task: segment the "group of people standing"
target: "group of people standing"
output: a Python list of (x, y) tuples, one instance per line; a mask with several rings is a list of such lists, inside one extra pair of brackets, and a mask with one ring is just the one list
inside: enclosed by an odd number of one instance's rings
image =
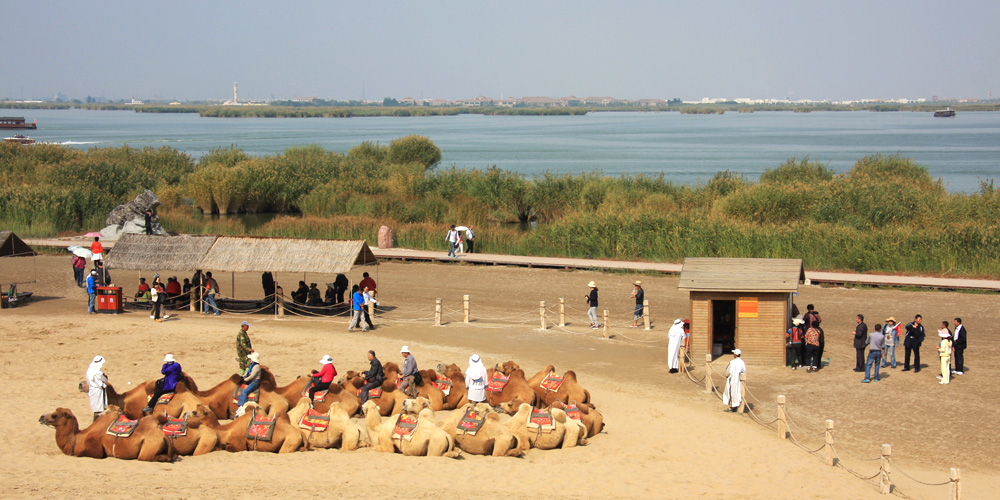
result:
[(455, 258), (461, 253), (466, 253), (465, 244), (468, 243), (468, 253), (473, 253), (474, 249), (475, 235), (471, 226), (459, 226), (451, 225), (446, 235), (446, 240), (449, 244), (449, 249), (448, 256)]
[[(857, 352), (857, 361), (854, 371), (865, 373), (863, 383), (876, 382), (880, 380), (879, 368), (896, 367), (895, 348), (900, 343), (901, 325), (896, 322), (894, 317), (887, 318), (885, 325), (876, 324), (874, 329), (869, 333), (862, 314), (856, 316), (857, 325), (854, 332), (854, 346)], [(964, 351), (967, 346), (967, 331), (960, 318), (953, 318), (955, 331), (951, 332), (949, 321), (942, 321), (941, 326), (937, 331), (939, 340), (938, 347), (941, 374), (937, 376), (941, 384), (949, 384), (951, 374), (964, 375)], [(911, 322), (905, 325), (905, 335), (902, 342), (905, 352), (903, 371), (910, 371), (912, 356), (914, 373), (921, 371), (920, 349), (926, 338), (926, 332), (922, 322), (922, 316), (917, 314)], [(863, 361), (866, 347), (868, 351), (867, 360)], [(955, 367), (951, 366), (954, 357)]]

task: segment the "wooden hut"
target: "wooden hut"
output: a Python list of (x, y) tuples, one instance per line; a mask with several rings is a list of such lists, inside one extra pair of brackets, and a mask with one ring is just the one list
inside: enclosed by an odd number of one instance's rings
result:
[(801, 259), (694, 258), (686, 258), (683, 265), (677, 288), (689, 291), (691, 328), (690, 335), (690, 350), (694, 359), (701, 359), (698, 355), (711, 354), (716, 357), (730, 352), (735, 348), (740, 348), (747, 362), (782, 366), (786, 363), (785, 333), (791, 325), (792, 294), (805, 279)]

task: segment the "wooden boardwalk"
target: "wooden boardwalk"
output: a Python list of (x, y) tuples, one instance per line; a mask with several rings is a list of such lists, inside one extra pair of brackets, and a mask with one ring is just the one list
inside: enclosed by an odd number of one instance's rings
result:
[[(372, 246), (372, 251), (379, 259), (388, 260), (459, 263), (478, 265), (493, 265), (563, 269), (589, 269), (607, 271), (655, 272), (665, 274), (680, 274), (681, 263), (664, 263), (552, 257), (523, 256), (500, 254), (464, 254), (457, 258), (448, 257), (446, 251), (430, 251), (395, 248), (383, 250)], [(839, 273), (806, 270), (807, 283), (852, 286), (897, 287), (908, 287), (947, 290), (980, 290), (1000, 292), (1000, 280), (992, 280), (871, 274), (867, 273)], [(62, 247), (77, 245), (88, 247), (92, 240), (77, 238), (60, 239), (25, 239), (26, 243), (33, 246)], [(114, 242), (101, 242), (106, 249), (113, 248)]]

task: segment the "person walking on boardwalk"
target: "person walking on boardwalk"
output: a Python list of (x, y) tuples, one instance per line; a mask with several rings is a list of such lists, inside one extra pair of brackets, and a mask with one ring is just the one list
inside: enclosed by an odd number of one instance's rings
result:
[(958, 375), (964, 375), (964, 351), (967, 346), (967, 330), (964, 325), (961, 318), (954, 318), (955, 325), (955, 329), (952, 340), (952, 344), (954, 351), (954, 355), (955, 367), (952, 373)]
[(644, 291), (641, 285), (641, 281), (636, 281), (634, 284), (634, 288), (630, 297), (635, 299), (635, 307), (633, 315), (633, 323), (630, 327), (638, 327), (638, 322), (640, 318), (643, 318)]
[(361, 404), (363, 405), (369, 398), (369, 394), (370, 390), (381, 386), (384, 380), (384, 372), (381, 363), (377, 358), (374, 350), (368, 350), (367, 357), (370, 363), (370, 367), (367, 371), (363, 371), (361, 375), (365, 383), (361, 389)]
[(854, 334), (854, 338), (853, 345), (856, 351), (856, 366), (854, 370), (856, 372), (861, 372), (865, 371), (865, 350), (868, 334), (868, 328), (864, 321), (864, 317), (861, 313), (856, 316), (857, 325)]
[(903, 371), (910, 371), (911, 352), (912, 352), (914, 361), (914, 373), (920, 372), (920, 348), (922, 343), (925, 339), (925, 330), (922, 324), (922, 316), (918, 314), (914, 316), (914, 320), (906, 325), (906, 335), (904, 341), (905, 354)]
[(467, 226), (465, 233), (465, 240), (468, 244), (467, 253), (474, 253), (474, 243), (475, 237), (472, 226)]
[(668, 332), (668, 363), (669, 373), (678, 373), (680, 364), (681, 353), (687, 336), (684, 330), (684, 319), (678, 318), (673, 323)]
[(458, 241), (458, 232), (455, 228), (455, 225), (451, 225), (449, 230), (446, 236), (446, 240), (449, 244), (449, 252), (447, 256), (457, 258), (456, 248)]
[(247, 369), (251, 362), (248, 357), (248, 355), (254, 352), (251, 341), (248, 335), (248, 330), (251, 325), (248, 321), (243, 321), (237, 334), (236, 341), (237, 360), (238, 362), (240, 373), (241, 373)]
[(591, 291), (585, 297), (588, 304), (588, 310), (587, 314), (590, 321), (590, 329), (599, 329), (597, 315), (597, 308), (599, 304), (598, 299), (598, 289), (596, 284), (593, 280), (587, 284)]
[(740, 374), (746, 373), (746, 364), (741, 358), (741, 349), (734, 349), (732, 353), (734, 357), (728, 365), (726, 370), (727, 376), (726, 382), (723, 394), (723, 403), (727, 405), (732, 412), (736, 412), (742, 401), (742, 395), (740, 385)]
[(940, 360), (941, 375), (936, 378), (940, 379), (940, 384), (950, 384), (950, 360), (952, 352), (952, 346), (951, 333), (948, 329), (948, 321), (942, 322), (942, 329), (937, 332), (940, 338), (938, 349)]
[[(882, 332), (882, 325), (877, 325), (867, 338), (869, 350), (865, 367), (865, 376), (862, 382), (867, 383), (873, 381), (877, 382), (880, 381), (880, 362), (884, 345), (884, 336)], [(873, 366), (874, 368), (874, 377), (871, 376)]]

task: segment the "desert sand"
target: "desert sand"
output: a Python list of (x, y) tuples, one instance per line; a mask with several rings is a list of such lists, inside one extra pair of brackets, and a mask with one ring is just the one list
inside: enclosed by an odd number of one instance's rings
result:
[[(879, 498), (878, 486), (824, 462), (746, 416), (724, 412), (720, 401), (683, 375), (666, 373), (666, 332), (673, 318), (689, 316), (686, 295), (677, 290), (677, 277), (445, 264), (386, 263), (349, 274), (354, 283), (366, 269), (376, 278), (382, 307), (372, 333), (346, 332), (347, 319), (228, 314), (214, 317), (184, 311), (159, 324), (140, 313), (86, 315), (86, 294), (73, 283), (68, 255), (0, 260), (0, 286), (16, 279), (37, 298), (25, 306), (0, 311), (4, 383), (0, 385), (0, 424), (6, 432), (0, 443), (0, 498), (312, 498), (466, 498), (497, 494), (515, 498)], [(472, 352), (480, 353), (487, 365), (514, 359), (531, 375), (551, 362), (559, 371), (573, 369), (605, 417), (606, 429), (586, 446), (565, 450), (531, 451), (521, 459), (463, 455), (461, 459), (410, 457), (361, 451), (321, 450), (284, 455), (218, 452), (165, 464), (66, 457), (56, 447), (53, 430), (38, 423), (38, 417), (61, 406), (70, 408), (85, 424), (90, 416), (86, 395), (76, 391), (91, 358), (98, 353), (108, 359), (104, 369), (119, 389), (157, 376), (163, 355), (171, 352), (200, 385), (210, 386), (235, 372), (235, 334), (242, 320), (251, 321), (250, 334), (262, 360), (284, 384), (314, 368), (323, 354), (331, 354), (340, 373), (366, 367), (365, 351), (374, 348), (381, 360), (401, 362), (400, 346), (408, 345), (422, 369), (453, 362), (465, 367)], [(756, 399), (754, 410), (767, 422), (776, 416), (775, 395), (786, 395), (795, 434), (807, 448), (820, 447), (824, 419), (836, 420), (836, 441), (843, 464), (865, 476), (876, 473), (879, 444), (893, 444), (893, 478), (900, 492), (914, 498), (947, 498), (948, 486), (922, 486), (895, 472), (898, 468), (923, 482), (945, 482), (951, 467), (961, 468), (964, 498), (988, 498), (1000, 487), (1000, 465), (995, 420), (996, 391), (988, 389), (997, 356), (996, 294), (842, 289), (802, 286), (796, 304), (814, 303), (823, 316), (830, 365), (816, 374), (748, 362), (748, 386)], [(853, 369), (851, 337), (856, 312), (865, 313), (870, 327), (891, 315), (903, 322), (923, 313), (929, 331), (920, 374), (887, 369), (880, 384), (862, 384)], [(961, 316), (971, 333), (964, 374), (945, 387), (934, 378), (937, 360), (930, 337), (941, 320)], [(611, 310), (612, 340), (587, 327), (583, 297), (590, 279), (599, 283), (602, 307)], [(631, 329), (630, 282), (643, 279), (653, 322), (652, 330)], [(561, 296), (567, 300), (567, 327), (538, 330), (539, 300), (553, 308)], [(236, 298), (262, 296), (259, 275), (236, 275)], [(331, 276), (278, 275), (288, 294), (298, 281), (326, 283)], [(116, 270), (114, 282), (133, 294), (139, 273)], [(444, 301), (444, 326), (432, 326), (433, 303), (438, 296)], [(472, 323), (462, 324), (461, 301), (464, 293), (472, 296)], [(234, 296), (230, 274), (217, 274), (224, 296)], [(721, 386), (726, 357), (714, 361), (715, 382)], [(165, 275), (190, 276), (163, 269)]]

